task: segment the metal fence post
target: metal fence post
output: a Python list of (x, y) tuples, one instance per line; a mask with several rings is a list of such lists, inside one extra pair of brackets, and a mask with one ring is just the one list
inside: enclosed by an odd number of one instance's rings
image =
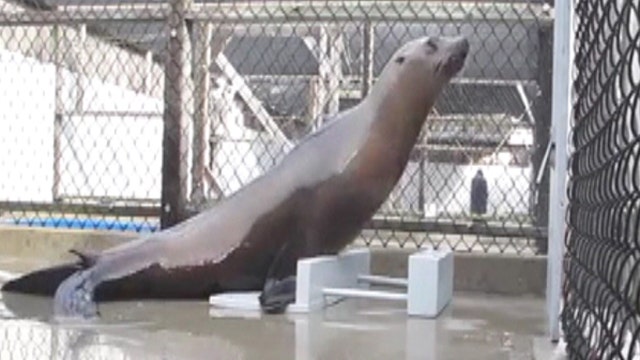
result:
[(186, 157), (188, 144), (183, 133), (187, 130), (187, 121), (185, 112), (186, 78), (185, 70), (186, 52), (188, 38), (185, 20), (187, 8), (190, 0), (172, 0), (170, 4), (171, 10), (168, 18), (169, 36), (165, 67), (164, 108), (163, 120), (164, 124), (162, 149), (162, 175), (161, 214), (160, 219), (162, 228), (170, 227), (186, 218), (186, 202), (187, 196), (188, 166)]
[(191, 201), (198, 206), (202, 204), (206, 201), (205, 186), (205, 174), (206, 168), (209, 164), (209, 148), (208, 144), (210, 137), (209, 101), (210, 81), (211, 50), (212, 30), (211, 23), (205, 22), (196, 22), (194, 25), (194, 45), (193, 49), (194, 53), (193, 60), (195, 106), (194, 111), (193, 163), (192, 172), (192, 186)]
[(363, 34), (363, 52), (362, 50), (363, 58), (362, 81), (362, 98), (366, 97), (369, 92), (371, 87), (373, 83), (373, 77), (374, 59), (373, 55), (374, 49), (374, 34), (373, 25), (370, 21), (366, 21), (364, 25)]
[[(550, 132), (552, 105), (553, 49), (553, 27), (545, 22), (538, 30), (538, 36), (539, 50), (537, 66), (537, 80), (539, 88), (539, 94), (534, 107), (535, 120), (534, 129), (534, 144), (535, 148), (532, 158), (533, 168), (535, 176), (533, 187), (534, 193), (534, 222), (539, 229), (548, 227), (549, 214), (550, 171), (548, 171), (548, 162), (543, 161), (550, 142)], [(546, 254), (548, 247), (548, 241), (546, 237), (538, 237), (535, 242), (539, 253)], [(538, 177), (541, 172), (543, 177)]]
[(550, 197), (548, 238), (549, 242), (548, 252), (546, 301), (548, 328), (551, 341), (558, 341), (560, 337), (559, 319), (562, 283), (562, 264), (564, 241), (566, 228), (565, 215), (567, 202), (566, 194), (568, 155), (568, 128), (570, 117), (570, 91), (571, 73), (573, 61), (571, 48), (573, 5), (573, 1), (565, 1), (556, 3), (555, 10), (554, 33), (553, 81), (552, 130), (552, 137), (555, 144), (554, 164), (551, 176), (552, 181)]
[(55, 202), (60, 200), (61, 166), (60, 162), (62, 157), (61, 150), (62, 125), (64, 108), (63, 97), (63, 54), (61, 50), (61, 43), (65, 34), (59, 25), (54, 25), (52, 31), (54, 38), (54, 48), (55, 82), (55, 106), (53, 140), (53, 173), (52, 198)]

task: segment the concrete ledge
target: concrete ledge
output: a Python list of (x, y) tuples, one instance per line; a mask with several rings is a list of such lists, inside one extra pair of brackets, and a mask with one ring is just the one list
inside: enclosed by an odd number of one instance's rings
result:
[(102, 250), (131, 239), (135, 238), (139, 235), (135, 233), (100, 231), (68, 229), (58, 229), (30, 227), (0, 226), (0, 255), (5, 255), (16, 258), (39, 259), (47, 263), (56, 263), (75, 258), (68, 251), (72, 248), (80, 250)]
[[(546, 277), (546, 256), (521, 256), (502, 254), (455, 253), (454, 266), (454, 291), (480, 292), (507, 295), (527, 295), (544, 296)], [(9, 226), (0, 226), (0, 256), (29, 259), (38, 259), (40, 263), (55, 263), (74, 258), (67, 251), (72, 248), (83, 250), (101, 250), (131, 239), (138, 237), (138, 233), (40, 228), (32, 228)], [(417, 249), (396, 249), (372, 247), (371, 252), (371, 274), (398, 277), (408, 277), (407, 263), (409, 255), (417, 251)]]
[[(482, 292), (505, 295), (527, 295), (544, 296), (546, 284), (546, 256), (520, 256), (504, 254), (455, 253), (454, 268), (454, 291)], [(404, 249), (372, 248), (371, 269), (372, 274), (384, 275), (398, 277), (407, 277), (407, 262), (408, 256), (416, 251), (415, 249)]]

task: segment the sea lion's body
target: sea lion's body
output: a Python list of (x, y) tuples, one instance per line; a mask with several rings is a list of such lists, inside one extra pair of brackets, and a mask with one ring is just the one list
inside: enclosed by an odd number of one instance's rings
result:
[[(468, 49), (467, 40), (459, 39), (442, 43), (443, 49), (434, 48), (434, 39), (423, 38), (410, 42), (398, 50), (367, 97), (357, 106), (340, 113), (323, 128), (306, 138), (272, 169), (214, 207), (170, 228), (144, 238), (112, 248), (92, 258), (85, 258), (82, 265), (70, 265), (34, 272), (5, 285), (4, 290), (44, 294), (56, 293), (56, 300), (64, 304), (62, 308), (72, 310), (85, 300), (75, 297), (77, 293), (93, 294), (95, 300), (151, 298), (204, 298), (220, 291), (263, 290), (263, 307), (273, 298), (278, 310), (291, 301), (292, 292), (278, 287), (279, 283), (294, 276), (298, 258), (326, 254), (335, 254), (351, 242), (387, 197), (401, 176), (422, 126), (441, 89), (461, 67)], [(279, 292), (287, 292), (287, 300), (278, 299)]]

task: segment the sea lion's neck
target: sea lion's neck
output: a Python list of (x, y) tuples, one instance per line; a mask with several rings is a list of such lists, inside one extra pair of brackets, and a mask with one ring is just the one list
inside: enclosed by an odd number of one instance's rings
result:
[(405, 91), (402, 87), (408, 84), (398, 84), (388, 83), (371, 93), (361, 104), (361, 111), (371, 114), (370, 123), (366, 141), (350, 165), (351, 178), (369, 194), (368, 200), (373, 210), (378, 207), (386, 198), (388, 194), (397, 183), (403, 172), (432, 104), (424, 93), (415, 95)]
[(426, 87), (419, 84), (411, 85), (396, 83), (378, 87), (376, 92), (372, 92), (366, 101), (370, 103), (372, 107), (375, 107), (376, 118), (374, 120), (373, 126), (381, 130), (394, 146), (399, 146), (396, 150), (404, 152), (409, 152), (415, 143), (425, 122), (434, 102), (431, 98), (430, 94), (426, 94)]

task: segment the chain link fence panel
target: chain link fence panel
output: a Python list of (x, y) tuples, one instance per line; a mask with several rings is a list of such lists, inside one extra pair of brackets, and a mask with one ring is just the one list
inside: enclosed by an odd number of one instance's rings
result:
[(640, 359), (640, 353), (640, 135), (640, 8), (637, 2), (617, 0), (577, 0), (575, 6), (576, 29), (573, 91), (574, 95), (571, 138), (573, 151), (569, 164), (568, 214), (568, 233), (566, 239), (564, 303), (561, 319), (570, 359)]
[[(551, 104), (552, 8), (543, 1), (267, 1), (171, 2), (36, 0), (0, 0), (0, 99), (0, 168), (5, 169), (0, 180), (0, 216), (3, 222), (36, 226), (71, 227), (142, 231), (157, 231), (229, 196), (277, 163), (298, 141), (331, 120), (332, 115), (361, 101), (390, 57), (400, 45), (416, 37), (465, 34), (473, 46), (464, 71), (446, 90), (433, 110), (400, 183), (357, 241), (367, 245), (398, 246), (446, 246), (456, 250), (524, 254), (545, 253), (549, 185), (547, 166)], [(486, 204), (471, 212), (472, 181), (482, 171), (487, 195), (475, 197)]]

